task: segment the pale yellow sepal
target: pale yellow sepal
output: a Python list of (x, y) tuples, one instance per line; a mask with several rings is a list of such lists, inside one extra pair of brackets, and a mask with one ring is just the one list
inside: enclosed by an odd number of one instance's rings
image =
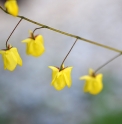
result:
[(11, 48), (7, 50), (0, 50), (0, 54), (2, 54), (2, 58), (4, 63), (4, 69), (9, 69), (7, 70), (12, 71), (16, 68), (17, 64), (21, 66), (22, 66), (22, 60), (19, 54), (18, 55), (18, 51), (17, 48), (13, 47), (14, 48)]
[(42, 35), (39, 35), (34, 38), (36, 39), (34, 39), (31, 37), (24, 40), (22, 42), (26, 43), (26, 53), (29, 55), (35, 56), (36, 57), (41, 56), (44, 52), (45, 50), (44, 45), (44, 41)]
[(61, 90), (66, 86), (68, 86), (70, 88), (72, 83), (71, 74), (72, 67), (63, 68), (60, 72), (59, 69), (53, 66), (49, 66), (49, 68), (51, 68), (53, 72), (52, 73), (52, 80), (51, 85), (54, 86), (55, 89), (57, 90)]
[(95, 95), (99, 93), (100, 93), (103, 88), (102, 78), (102, 74), (100, 74), (94, 75), (94, 72), (91, 68), (89, 71), (89, 75), (87, 75), (80, 77), (80, 80), (86, 80), (85, 84), (84, 85), (84, 89), (83, 87), (84, 92), (89, 92), (91, 94)]
[(16, 0), (7, 0), (4, 5), (6, 9), (7, 12), (14, 16), (17, 16), (18, 14), (19, 8)]

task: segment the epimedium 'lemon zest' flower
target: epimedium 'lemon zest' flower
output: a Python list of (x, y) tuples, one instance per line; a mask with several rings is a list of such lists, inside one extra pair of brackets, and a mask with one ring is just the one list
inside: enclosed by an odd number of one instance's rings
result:
[(11, 47), (11, 48), (4, 50), (0, 50), (0, 54), (2, 54), (2, 58), (4, 63), (4, 69), (8, 69), (8, 70), (12, 71), (16, 68), (17, 64), (21, 66), (22, 66), (22, 60), (20, 56), (16, 47)]
[(18, 14), (19, 8), (16, 0), (7, 0), (4, 5), (6, 9), (7, 12), (14, 16), (17, 16)]
[(22, 42), (26, 43), (26, 52), (29, 56), (30, 55), (37, 57), (43, 54), (45, 50), (44, 45), (44, 43), (43, 36), (41, 35), (34, 36), (32, 32), (33, 31), (28, 32), (30, 33), (30, 38), (28, 38), (22, 41)]
[(84, 91), (85, 92), (89, 92), (91, 94), (95, 95), (99, 93), (100, 93), (103, 88), (102, 79), (102, 74), (99, 74), (95, 75), (93, 70), (91, 69), (89, 69), (89, 75), (87, 75), (80, 77), (80, 80), (86, 80), (86, 81), (84, 85), (84, 89), (83, 87)]
[(49, 66), (50, 70), (51, 68), (53, 72), (52, 73), (52, 80), (51, 85), (54, 86), (55, 89), (57, 90), (61, 90), (66, 86), (68, 86), (70, 88), (72, 83), (71, 74), (72, 67), (67, 67), (65, 69), (62, 65), (62, 70), (60, 70), (60, 69), (53, 66)]

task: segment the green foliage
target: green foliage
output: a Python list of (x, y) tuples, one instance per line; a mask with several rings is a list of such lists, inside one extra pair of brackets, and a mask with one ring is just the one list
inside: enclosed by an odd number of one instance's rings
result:
[(96, 118), (96, 120), (95, 120), (90, 124), (122, 124), (122, 112), (120, 113), (115, 113), (106, 115), (100, 118)]
[(10, 119), (6, 117), (0, 117), (0, 124), (10, 124)]

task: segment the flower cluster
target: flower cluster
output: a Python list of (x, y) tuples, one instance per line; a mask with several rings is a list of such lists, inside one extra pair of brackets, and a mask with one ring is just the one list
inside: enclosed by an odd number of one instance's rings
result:
[[(66, 86), (68, 86), (70, 89), (72, 82), (71, 75), (72, 67), (65, 67), (67, 68), (62, 67), (61, 70), (58, 68), (53, 66), (49, 66), (49, 68), (51, 68), (53, 72), (52, 73), (52, 80), (51, 85), (54, 86), (55, 89), (57, 90), (61, 90)], [(97, 74), (96, 76), (94, 72), (91, 68), (89, 71), (89, 75), (87, 75), (80, 77), (80, 80), (86, 80), (85, 84), (84, 85), (84, 89), (83, 87), (84, 92), (87, 92), (91, 94), (95, 95), (101, 92), (102, 88), (103, 88), (102, 79), (102, 74)]]
[[(4, 64), (4, 69), (9, 69), (7, 70), (13, 71), (18, 63), (20, 65), (22, 66), (22, 60), (19, 54), (18, 55), (18, 51), (17, 48), (13, 47), (10, 45), (8, 45), (6, 49), (0, 50), (0, 54), (2, 54), (2, 56)], [(26, 52), (29, 56), (30, 55), (37, 57), (43, 54), (45, 49), (44, 47), (44, 43), (42, 35), (33, 36), (35, 35), (31, 32), (30, 34), (31, 34), (30, 38), (28, 38), (22, 41), (22, 42), (26, 42), (27, 43), (26, 48)]]
[[(49, 66), (50, 69), (52, 69), (52, 80), (51, 84), (55, 89), (59, 91), (63, 89), (67, 86), (69, 88), (70, 88), (72, 84), (71, 73), (73, 67), (64, 67), (64, 64), (63, 64), (68, 55), (71, 51), (73, 47), (78, 39), (77, 38), (75, 42), (73, 45), (63, 61), (60, 67), (59, 68), (54, 66)], [(16, 47), (12, 47), (12, 46), (7, 44), (8, 40), (6, 42), (6, 49), (4, 49), (0, 50), (0, 55), (1, 53), (4, 65), (4, 69), (6, 69), (10, 71), (12, 71), (16, 68), (17, 64), (21, 66), (22, 66), (22, 60), (20, 56)], [(32, 31), (30, 31), (30, 37), (29, 37), (21, 42), (26, 43), (26, 51), (27, 55), (32, 55), (30, 56), (38, 57), (42, 55), (45, 51), (43, 36), (41, 35), (34, 35), (34, 34), (35, 29), (32, 33)], [(89, 71), (89, 75), (87, 75), (80, 77), (80, 80), (85, 80), (84, 89), (83, 87), (84, 92), (87, 92), (94, 95), (98, 94), (102, 91), (103, 87), (102, 80), (102, 74), (96, 74), (91, 68)], [(5, 3), (5, 7), (7, 12), (12, 15), (14, 16), (18, 16), (18, 13), (19, 9), (16, 0), (7, 0)], [(18, 24), (17, 25), (19, 24), (21, 20), (20, 20)], [(16, 25), (15, 29), (17, 27)]]

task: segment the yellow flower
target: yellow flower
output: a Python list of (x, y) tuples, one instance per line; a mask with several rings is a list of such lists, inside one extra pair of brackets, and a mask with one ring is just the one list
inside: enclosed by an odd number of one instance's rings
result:
[(53, 66), (49, 66), (49, 68), (51, 68), (53, 72), (52, 73), (52, 80), (51, 85), (54, 86), (55, 89), (57, 90), (61, 90), (66, 86), (68, 86), (70, 89), (72, 82), (71, 77), (71, 73), (72, 67), (65, 67), (67, 68), (62, 67), (61, 71), (59, 68)]
[(19, 9), (17, 3), (17, 1), (15, 0), (7, 0), (4, 5), (6, 9), (7, 12), (14, 16), (17, 16), (18, 14)]
[(94, 71), (91, 69), (89, 69), (89, 75), (87, 75), (80, 77), (80, 80), (86, 80), (85, 84), (83, 90), (84, 88), (84, 92), (89, 92), (91, 94), (95, 95), (99, 93), (100, 93), (103, 88), (102, 79), (102, 74), (99, 74), (95, 75)]
[(34, 36), (32, 32), (30, 32), (30, 38), (28, 38), (22, 41), (23, 42), (27, 43), (26, 46), (26, 52), (29, 56), (30, 55), (37, 57), (43, 54), (45, 50), (44, 45), (44, 43), (42, 35), (40, 35)]
[(0, 50), (0, 54), (2, 54), (2, 58), (4, 63), (4, 69), (9, 69), (7, 70), (13, 71), (16, 67), (18, 63), (21, 67), (22, 65), (22, 60), (19, 54), (18, 55), (18, 51), (17, 48), (13, 47), (10, 48), (5, 50)]

